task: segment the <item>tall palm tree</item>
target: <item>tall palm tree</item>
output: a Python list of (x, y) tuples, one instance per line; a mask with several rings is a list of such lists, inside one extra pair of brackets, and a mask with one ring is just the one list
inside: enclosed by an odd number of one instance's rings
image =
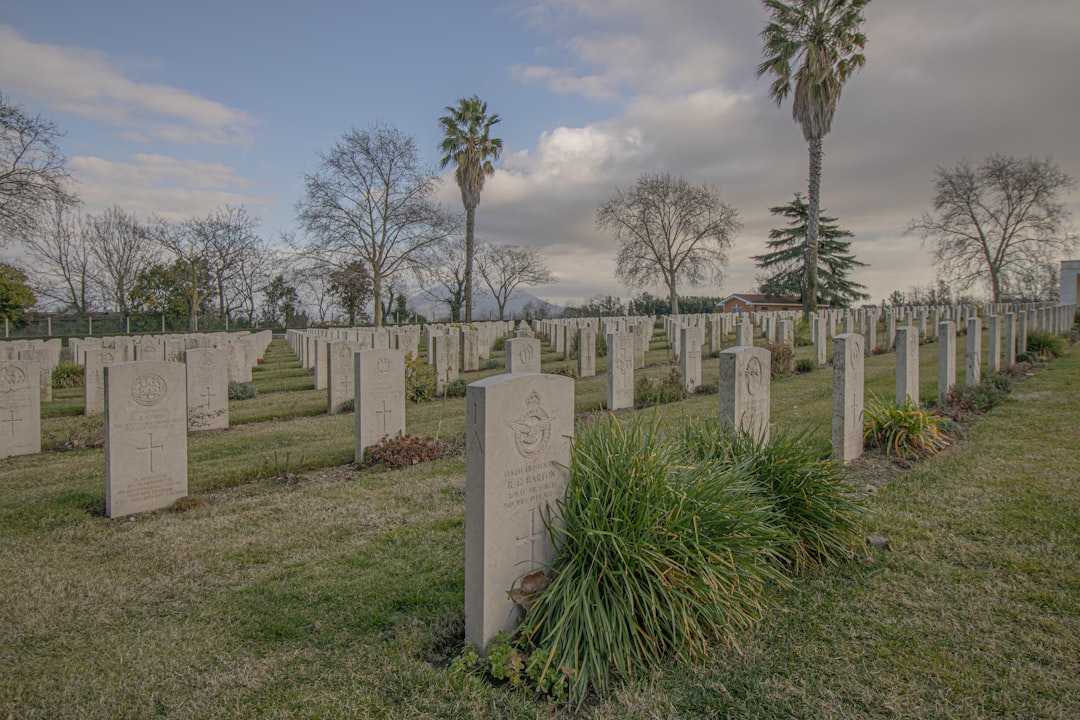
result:
[(768, 74), (773, 77), (769, 96), (780, 105), (791, 92), (794, 81), (793, 117), (800, 125), (809, 147), (809, 173), (807, 239), (805, 264), (806, 284), (803, 296), (803, 310), (806, 317), (815, 309), (815, 300), (819, 295), (817, 278), (820, 190), (823, 137), (830, 131), (832, 121), (845, 81), (865, 63), (864, 49), (867, 37), (859, 29), (864, 20), (863, 9), (871, 0), (792, 0), (789, 4), (778, 0), (762, 0), (772, 16), (762, 32), (764, 59), (757, 68), (757, 76)]
[(472, 321), (473, 269), (475, 254), (475, 212), (487, 177), (495, 172), (491, 160), (497, 160), (503, 148), (502, 139), (489, 136), (491, 127), (501, 120), (497, 114), (488, 114), (486, 102), (481, 101), (477, 95), (470, 98), (461, 98), (456, 106), (448, 106), (444, 109), (449, 113), (439, 119), (444, 135), (439, 149), (443, 154), (439, 167), (444, 168), (452, 162), (456, 165), (455, 180), (460, 189), (466, 217), (465, 318), (465, 322)]

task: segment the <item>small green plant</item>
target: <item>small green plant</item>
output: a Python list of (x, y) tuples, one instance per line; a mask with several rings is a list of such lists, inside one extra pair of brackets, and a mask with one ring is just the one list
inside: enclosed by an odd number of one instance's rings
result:
[(757, 439), (748, 432), (722, 425), (715, 419), (700, 421), (686, 421), (676, 429), (682, 447), (692, 462), (713, 461), (723, 468), (748, 472), (754, 490), (776, 513), (776, 521), (791, 540), (777, 549), (786, 566), (796, 572), (815, 567), (836, 564), (855, 558), (864, 551), (866, 508), (855, 498), (842, 466), (830, 457), (832, 449), (824, 444), (811, 442), (806, 434), (776, 433), (767, 440)]
[(794, 368), (795, 373), (800, 374), (808, 373), (813, 371), (817, 368), (812, 358), (800, 358), (796, 360)]
[(702, 383), (695, 387), (694, 393), (700, 395), (707, 395), (718, 394), (719, 390), (719, 385), (716, 383)]
[(910, 397), (902, 404), (872, 396), (864, 410), (864, 441), (869, 445), (883, 448), (888, 455), (907, 460), (935, 453), (947, 447), (951, 443), (944, 429), (947, 419), (936, 412), (923, 409)]
[(1047, 332), (1035, 330), (1029, 332), (1027, 338), (1027, 352), (1040, 360), (1048, 360), (1062, 356), (1067, 351), (1067, 344), (1064, 337)]
[(489, 358), (481, 367), (482, 370), (494, 370), (502, 368), (503, 366), (502, 362), (495, 358)]
[(954, 421), (959, 421), (967, 417), (984, 413), (1001, 403), (1012, 389), (1013, 383), (1011, 376), (1006, 373), (998, 373), (991, 375), (985, 376), (980, 384), (975, 387), (960, 385), (955, 386), (948, 394), (944, 405), (941, 409), (942, 413)]
[(467, 391), (467, 383), (462, 379), (458, 378), (447, 385), (444, 392), (444, 396), (449, 398), (464, 397)]
[(228, 385), (228, 394), (229, 400), (244, 400), (257, 398), (259, 394), (257, 389), (251, 383), (243, 382), (230, 381)]
[(434, 397), (437, 384), (437, 375), (434, 367), (416, 357), (410, 352), (405, 355), (405, 393), (407, 398), (415, 403), (427, 401)]
[(494, 352), (503, 352), (505, 349), (505, 345), (507, 338), (506, 336), (497, 338), (493, 344), (492, 348)]
[(608, 349), (606, 338), (606, 334), (602, 332), (597, 334), (596, 345), (596, 357), (606, 357)]
[(642, 407), (681, 401), (686, 397), (686, 392), (683, 384), (681, 370), (677, 367), (672, 367), (670, 371), (666, 376), (655, 378), (643, 375), (638, 378), (635, 384), (634, 401), (637, 406)]
[(347, 413), (354, 412), (355, 408), (355, 398), (351, 398), (344, 401), (338, 406), (338, 411), (342, 413)]
[(60, 389), (80, 387), (84, 387), (85, 377), (85, 371), (84, 367), (69, 361), (61, 361), (53, 368), (51, 380), (53, 389)]

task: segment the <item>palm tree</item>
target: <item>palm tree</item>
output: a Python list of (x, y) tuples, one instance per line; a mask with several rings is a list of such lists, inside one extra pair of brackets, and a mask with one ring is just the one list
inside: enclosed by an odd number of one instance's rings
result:
[(770, 74), (773, 78), (769, 96), (780, 105), (791, 91), (794, 80), (793, 117), (800, 125), (809, 147), (809, 174), (807, 236), (807, 250), (805, 259), (806, 291), (803, 295), (803, 315), (808, 317), (818, 296), (817, 268), (822, 140), (829, 131), (843, 85), (849, 77), (865, 63), (864, 49), (867, 39), (859, 29), (864, 20), (863, 9), (871, 0), (793, 0), (789, 4), (778, 0), (762, 0), (772, 16), (762, 32), (764, 61), (757, 67), (757, 75)]
[(503, 147), (502, 139), (490, 137), (490, 128), (501, 120), (497, 114), (487, 114), (487, 104), (477, 96), (459, 99), (457, 106), (448, 106), (444, 108), (449, 114), (438, 119), (445, 135), (439, 147), (443, 154), (439, 167), (444, 168), (452, 162), (456, 165), (455, 180), (460, 189), (466, 217), (465, 318), (465, 322), (472, 321), (473, 269), (475, 253), (475, 212), (487, 177), (495, 172), (491, 161), (498, 159)]

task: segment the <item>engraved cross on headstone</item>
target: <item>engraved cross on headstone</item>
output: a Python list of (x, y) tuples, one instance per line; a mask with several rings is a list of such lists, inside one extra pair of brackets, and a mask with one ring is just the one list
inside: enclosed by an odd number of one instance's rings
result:
[(148, 445), (144, 447), (136, 446), (137, 450), (149, 452), (150, 473), (154, 473), (153, 458), (153, 454), (154, 450), (163, 450), (163, 445), (160, 441), (156, 446), (153, 442), (152, 433), (148, 433)]
[(542, 521), (537, 529), (537, 522), (538, 508), (533, 507), (530, 511), (530, 526), (528, 534), (516, 536), (516, 541), (519, 546), (529, 543), (531, 569), (537, 565), (537, 542), (543, 544), (547, 538), (547, 533)]
[(376, 414), (381, 416), (382, 418), (383, 431), (386, 432), (388, 423), (388, 416), (393, 412), (386, 407), (386, 402), (384, 399), (382, 402), (382, 409), (376, 411)]
[(206, 401), (201, 405), (205, 405), (208, 409), (211, 407), (211, 399), (216, 396), (209, 385), (204, 387), (204, 391), (201, 396)]
[(15, 409), (9, 409), (9, 418), (0, 419), (0, 423), (8, 423), (10, 426), (11, 437), (15, 437), (15, 423), (20, 423), (24, 420), (15, 417)]

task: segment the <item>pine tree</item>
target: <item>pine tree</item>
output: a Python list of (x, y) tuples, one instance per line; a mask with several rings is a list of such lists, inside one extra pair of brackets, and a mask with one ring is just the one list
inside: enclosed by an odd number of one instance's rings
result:
[[(807, 244), (808, 205), (797, 192), (793, 201), (785, 205), (770, 208), (769, 212), (789, 218), (789, 227), (771, 230), (767, 244), (770, 252), (752, 258), (767, 275), (761, 286), (761, 293), (768, 295), (795, 295), (803, 298), (806, 279), (805, 264)], [(853, 237), (852, 233), (838, 227), (836, 218), (822, 214), (819, 219), (817, 271), (819, 277), (817, 299), (819, 304), (828, 304), (835, 307), (847, 307), (856, 302), (868, 300), (870, 296), (862, 291), (866, 287), (847, 278), (853, 268), (867, 266), (849, 253), (850, 242), (842, 239)]]

